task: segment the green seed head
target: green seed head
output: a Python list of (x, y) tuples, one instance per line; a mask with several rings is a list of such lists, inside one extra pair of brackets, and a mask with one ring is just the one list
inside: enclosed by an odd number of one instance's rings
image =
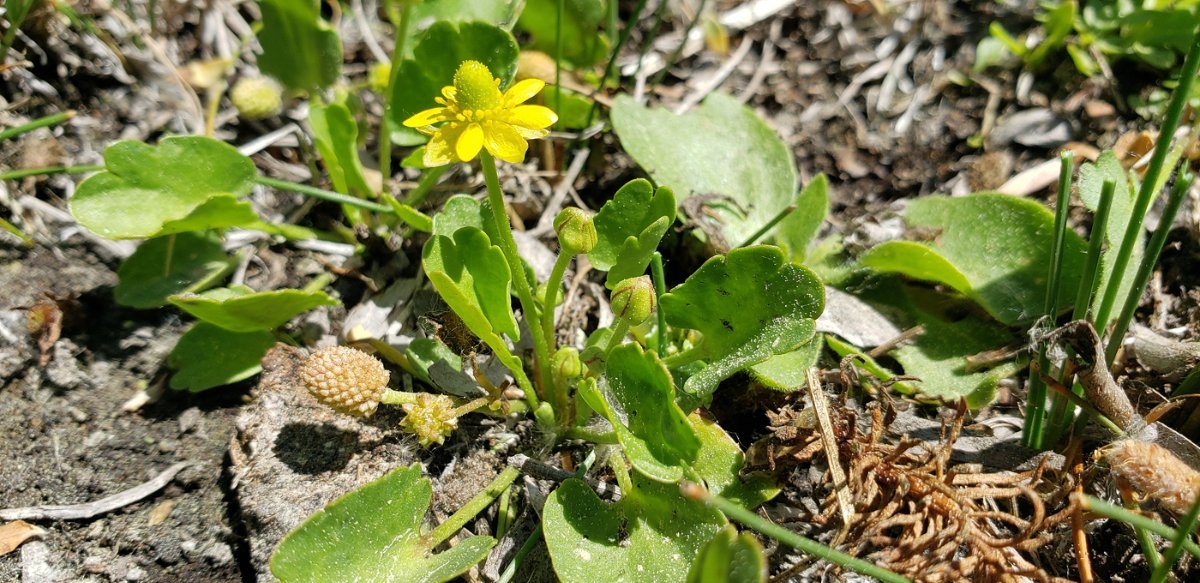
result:
[(656, 307), (656, 298), (653, 284), (649, 276), (643, 276), (621, 280), (614, 289), (611, 296), (611, 307), (615, 317), (632, 326), (638, 325), (646, 321)]
[(454, 85), (458, 102), (463, 110), (487, 110), (494, 109), (500, 106), (502, 102), (502, 95), (498, 87), (498, 82), (487, 67), (478, 61), (469, 60), (461, 63), (454, 76)]

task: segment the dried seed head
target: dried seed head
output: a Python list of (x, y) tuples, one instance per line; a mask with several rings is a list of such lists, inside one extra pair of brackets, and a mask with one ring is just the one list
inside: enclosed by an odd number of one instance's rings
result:
[(1125, 439), (1112, 444), (1105, 452), (1105, 457), (1115, 475), (1141, 494), (1157, 501), (1164, 508), (1177, 515), (1185, 515), (1195, 502), (1200, 489), (1200, 474), (1165, 448), (1153, 443), (1132, 439)]
[(457, 426), (457, 413), (452, 399), (448, 396), (423, 393), (418, 393), (415, 402), (405, 403), (401, 406), (407, 414), (401, 423), (401, 427), (407, 431), (416, 435), (421, 445), (426, 447), (433, 443), (443, 443), (446, 436), (450, 435)]
[(343, 346), (319, 349), (306, 359), (300, 370), (301, 380), (312, 394), (324, 404), (340, 412), (353, 416), (366, 417), (374, 412), (388, 384), (389, 374), (378, 359), (358, 350)]

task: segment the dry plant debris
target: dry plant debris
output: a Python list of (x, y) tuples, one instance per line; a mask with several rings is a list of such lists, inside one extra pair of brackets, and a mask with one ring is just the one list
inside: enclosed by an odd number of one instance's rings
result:
[[(906, 436), (891, 444), (884, 439), (896, 412), (878, 401), (868, 405), (869, 429), (861, 432), (855, 412), (845, 402), (832, 408), (834, 439), (853, 504), (853, 515), (847, 524), (840, 521), (834, 486), (829, 484), (827, 469), (821, 485), (826, 492), (819, 511), (798, 518), (823, 525), (837, 548), (906, 576), (923, 581), (1015, 581), (1024, 578), (1040, 581), (1065, 581), (1039, 567), (1032, 556), (1052, 539), (1051, 527), (1069, 520), (1072, 510), (1066, 500), (1071, 481), (1050, 475), (1044, 462), (1026, 471), (987, 472), (977, 467), (950, 467), (950, 456), (966, 415), (966, 405), (959, 404), (944, 428), (942, 442), (933, 446)], [(769, 414), (772, 435), (753, 445), (749, 453), (750, 467), (786, 474), (795, 469), (822, 463), (823, 438), (809, 409), (797, 411), (788, 406)]]

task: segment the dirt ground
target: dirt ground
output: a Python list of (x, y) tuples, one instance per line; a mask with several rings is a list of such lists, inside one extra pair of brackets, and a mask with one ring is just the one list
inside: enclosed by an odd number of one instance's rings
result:
[[(29, 248), (0, 232), (0, 458), (0, 508), (74, 504), (96, 500), (144, 483), (180, 461), (187, 464), (165, 487), (137, 502), (85, 519), (37, 521), (48, 534), (0, 557), (0, 581), (161, 581), (212, 582), (269, 580), (263, 564), (278, 536), (335, 496), (413, 458), (428, 464), (440, 495), (455, 501), (466, 475), (482, 480), (502, 462), (477, 456), (512, 435), (511, 454), (530, 438), (522, 428), (474, 422), (445, 449), (433, 454), (417, 449), (382, 417), (365, 426), (318, 413), (284, 376), (253, 390), (258, 380), (196, 394), (163, 391), (165, 357), (187, 325), (184, 316), (170, 309), (137, 311), (116, 305), (111, 294), (123, 248), (100, 242), (60, 215), (78, 177), (55, 176), (0, 184), (0, 205), (39, 243)], [(754, 106), (793, 149), (803, 182), (820, 172), (830, 176), (834, 203), (827, 231), (844, 234), (852, 251), (889, 237), (889, 225), (903, 199), (936, 192), (964, 192), (998, 187), (1016, 172), (1053, 157), (1053, 149), (1070, 140), (1103, 148), (1141, 121), (1128, 111), (1084, 104), (1110, 102), (1110, 89), (1060, 70), (1038, 76), (1026, 91), (1012, 72), (979, 75), (967, 84), (976, 44), (994, 19), (1020, 30), (1031, 24), (1033, 2), (898, 1), (891, 16), (879, 16), (863, 1), (787, 3), (743, 30), (732, 30), (729, 55), (703, 50), (673, 67), (659, 98), (679, 102), (722, 66), (740, 58), (720, 88)], [(37, 45), (30, 68), (0, 74), (0, 128), (67, 108), (80, 112), (71, 123), (0, 144), (0, 168), (98, 163), (104, 146), (122, 137), (149, 140), (195, 130), (196, 103), (174, 76), (174, 67), (221, 52), (211, 27), (230, 13), (246, 18), (252, 11), (223, 3), (166, 2), (152, 43), (143, 18), (118, 11), (122, 3), (78, 2), (75, 10), (93, 20), (107, 42), (99, 42), (46, 13), (17, 46)], [(311, 251), (264, 247), (247, 275), (250, 281), (278, 286), (314, 264)], [(62, 333), (44, 365), (24, 322), (30, 307), (54, 299), (64, 315)], [(577, 187), (586, 200), (631, 177), (630, 161), (616, 157), (597, 161), (598, 171), (582, 176)], [(239, 123), (224, 104), (218, 136), (238, 145), (292, 120)], [(1188, 283), (1167, 284), (1165, 293), (1179, 299), (1167, 309), (1168, 325), (1197, 325)], [(343, 311), (321, 312), (289, 328), (303, 338), (337, 333)], [(294, 148), (284, 145), (256, 158), (262, 168), (285, 172), (295, 166)], [(1011, 113), (1044, 109), (1050, 130), (1006, 126)], [(263, 504), (262, 496), (289, 485), (307, 492), (284, 509)], [(1009, 137), (974, 149), (968, 142), (986, 126), (1010, 129)], [(295, 200), (261, 193), (254, 199), (279, 214), (293, 211)], [(349, 29), (344, 35), (350, 60), (365, 55), (361, 37)], [(1169, 251), (1182, 266), (1192, 261), (1196, 245), (1185, 243)], [(1114, 552), (1104, 556), (1115, 577), (1131, 567)], [(663, 33), (654, 47), (668, 54), (679, 37)], [(135, 408), (124, 405), (145, 391), (162, 396)], [(363, 292), (352, 283), (340, 283), (348, 304)], [(1032, 145), (1021, 136), (1033, 132), (1048, 140)], [(717, 12), (733, 10), (736, 3), (721, 2)], [(1049, 201), (1050, 188), (1032, 194)]]

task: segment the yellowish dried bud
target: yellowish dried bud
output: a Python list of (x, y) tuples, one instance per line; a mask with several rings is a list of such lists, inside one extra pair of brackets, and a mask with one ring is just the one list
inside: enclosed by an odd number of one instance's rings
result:
[(406, 417), (401, 421), (401, 427), (405, 430), (416, 435), (420, 444), (427, 447), (433, 443), (442, 444), (446, 436), (450, 435), (457, 426), (457, 411), (453, 400), (449, 396), (420, 393), (415, 396), (415, 402), (404, 403), (402, 407), (406, 413)]
[(538, 79), (548, 84), (555, 84), (556, 66), (553, 58), (542, 51), (521, 51), (518, 57), (516, 76), (516, 80), (532, 79)]
[(361, 351), (346, 346), (337, 346), (318, 350), (308, 357), (300, 368), (300, 376), (303, 383), (317, 399), (334, 410), (353, 416), (364, 417), (371, 415), (377, 407), (381, 397), (387, 387), (390, 375), (378, 359)]
[(237, 81), (230, 91), (230, 99), (243, 118), (251, 120), (261, 119), (274, 115), (279, 112), (282, 106), (282, 88), (278, 83), (271, 79), (263, 77), (243, 77)]
[(1186, 514), (1195, 502), (1200, 489), (1200, 474), (1165, 448), (1153, 443), (1132, 439), (1115, 442), (1105, 450), (1105, 457), (1115, 475), (1139, 493), (1158, 502), (1163, 508), (1179, 516)]

